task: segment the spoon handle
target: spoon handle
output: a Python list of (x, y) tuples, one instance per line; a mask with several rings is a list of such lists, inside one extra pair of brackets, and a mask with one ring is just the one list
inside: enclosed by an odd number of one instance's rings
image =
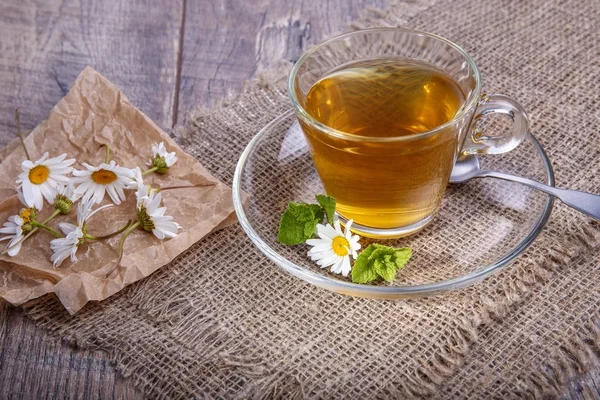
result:
[(492, 177), (520, 183), (554, 196), (567, 205), (593, 218), (600, 222), (600, 195), (577, 191), (573, 190), (561, 189), (550, 186), (525, 178), (493, 171), (481, 171), (476, 177)]

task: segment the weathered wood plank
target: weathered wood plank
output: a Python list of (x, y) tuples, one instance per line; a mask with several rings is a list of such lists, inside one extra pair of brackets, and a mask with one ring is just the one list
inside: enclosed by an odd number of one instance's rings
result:
[(294, 61), (309, 47), (336, 33), (346, 31), (349, 25), (367, 6), (383, 8), (388, 0), (306, 0), (285, 2), (273, 0), (239, 1), (188, 0), (183, 43), (182, 71), (179, 98), (179, 108), (178, 123), (184, 123), (187, 113), (199, 105), (208, 107), (231, 91), (235, 92), (241, 89), (243, 82), (258, 72), (274, 68), (281, 59)]
[(0, 148), (6, 144), (14, 131), (13, 108), (20, 107), (24, 129), (31, 129), (47, 116), (50, 110), (66, 92), (76, 77), (86, 65), (91, 65), (122, 88), (131, 101), (163, 128), (171, 128), (182, 12), (182, 0), (173, 0), (166, 3), (151, 0), (119, 1), (72, 0), (25, 0), (2, 2), (0, 6), (0, 141)]
[(64, 343), (58, 343), (47, 338), (42, 330), (38, 328), (16, 308), (3, 303), (0, 306), (0, 398), (31, 399), (79, 398), (84, 399), (142, 399), (142, 394), (136, 391), (130, 382), (118, 376), (108, 360), (102, 353), (77, 350)]
[[(184, 0), (170, 1), (167, 6), (163, 2), (141, 0), (131, 1), (114, 1), (68, 0), (38, 1), (27, 0), (0, 3), (0, 118), (0, 148), (14, 137), (13, 109), (20, 106), (23, 129), (31, 129), (41, 121), (66, 92), (81, 70), (87, 65), (91, 65), (121, 87), (133, 103), (165, 129), (171, 128), (173, 120), (176, 74), (180, 53), (179, 42)], [(103, 354), (76, 350), (67, 345), (51, 341), (14, 307), (0, 304), (0, 398), (141, 398), (130, 383), (119, 377)]]

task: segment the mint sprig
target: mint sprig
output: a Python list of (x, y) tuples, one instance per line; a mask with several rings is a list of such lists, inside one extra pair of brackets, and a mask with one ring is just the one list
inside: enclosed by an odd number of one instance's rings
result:
[(336, 202), (334, 198), (324, 195), (315, 195), (316, 199), (319, 204), (298, 203), (290, 202), (281, 219), (279, 228), (278, 239), (279, 242), (286, 245), (296, 245), (304, 242), (314, 236), (316, 225), (324, 222), (324, 217), (327, 216), (327, 220), (329, 224), (333, 224), (335, 212)]
[(299, 203), (290, 202), (281, 219), (279, 228), (278, 241), (283, 244), (288, 245), (295, 245), (303, 243), (314, 236), (316, 225), (323, 222), (324, 218), (324, 212), (321, 206), (313, 204)]
[(379, 278), (381, 278), (388, 282), (393, 281), (398, 270), (404, 267), (412, 255), (412, 250), (409, 248), (401, 248), (397, 249), (379, 244), (371, 244), (359, 254), (354, 264), (352, 271), (352, 281), (356, 283), (368, 283), (374, 281)]
[[(290, 202), (282, 216), (279, 227), (278, 241), (285, 245), (295, 245), (303, 243), (314, 237), (317, 224), (323, 224), (326, 216), (328, 223), (333, 225), (335, 214), (336, 203), (335, 198), (320, 194), (315, 196), (318, 204), (314, 204)], [(354, 264), (351, 274), (353, 282), (364, 284), (380, 279), (390, 282), (394, 280), (398, 270), (404, 267), (412, 255), (412, 250), (408, 248), (394, 248), (378, 244), (372, 244), (360, 252)]]
[(323, 209), (327, 217), (328, 223), (333, 225), (334, 218), (336, 206), (336, 200), (332, 197), (324, 195), (319, 194), (315, 196), (319, 204)]

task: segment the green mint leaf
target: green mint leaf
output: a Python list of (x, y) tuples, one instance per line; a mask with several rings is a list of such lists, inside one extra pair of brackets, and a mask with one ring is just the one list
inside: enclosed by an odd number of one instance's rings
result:
[(360, 253), (355, 261), (351, 274), (353, 282), (358, 283), (368, 283), (377, 279), (378, 275), (372, 267), (369, 258), (375, 249), (375, 245), (371, 245), (366, 248)]
[(315, 195), (316, 199), (319, 204), (324, 210), (327, 217), (327, 220), (329, 224), (333, 225), (334, 218), (336, 206), (336, 200), (332, 197), (324, 195)]
[(409, 248), (401, 248), (396, 250), (395, 255), (395, 260), (394, 260), (397, 269), (400, 269), (404, 267), (412, 256), (412, 250)]
[(323, 222), (324, 218), (324, 214), (322, 209), (319, 205), (302, 203), (296, 203), (290, 202), (286, 210), (282, 216), (280, 223), (278, 237), (279, 242), (286, 245), (294, 245), (302, 243), (314, 236), (316, 225)]
[[(375, 259), (373, 263), (373, 268), (376, 273), (387, 282), (392, 282), (396, 275), (396, 267), (394, 263), (385, 261), (385, 259)], [(392, 257), (390, 256), (384, 256), (387, 257)]]
[(378, 244), (371, 244), (359, 254), (352, 270), (352, 281), (356, 283), (368, 283), (380, 277), (389, 282), (394, 280), (397, 270), (405, 266), (412, 254), (411, 248), (402, 248), (398, 249)]

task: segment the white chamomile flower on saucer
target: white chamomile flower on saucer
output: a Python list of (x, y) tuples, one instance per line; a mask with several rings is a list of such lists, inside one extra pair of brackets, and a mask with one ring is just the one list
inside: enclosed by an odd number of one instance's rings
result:
[(0, 241), (10, 240), (5, 249), (8, 249), (7, 254), (12, 257), (18, 254), (21, 248), (21, 243), (19, 243), (23, 237), (23, 226), (25, 223), (24, 219), (18, 215), (14, 215), (9, 217), (7, 222), (4, 223), (2, 228), (0, 228), (0, 234), (8, 235), (0, 238)]
[(112, 205), (110, 204), (100, 207), (93, 211), (92, 208), (95, 203), (94, 199), (89, 199), (86, 203), (82, 202), (78, 204), (77, 217), (77, 225), (63, 222), (58, 225), (60, 229), (67, 237), (54, 239), (50, 242), (50, 246), (53, 253), (51, 257), (54, 268), (58, 266), (66, 259), (70, 257), (72, 262), (77, 262), (76, 252), (80, 245), (84, 243), (87, 232), (87, 220), (97, 212)]
[(78, 184), (74, 191), (76, 198), (84, 197), (81, 199), (86, 204), (91, 198), (96, 203), (100, 203), (107, 192), (113, 202), (118, 205), (125, 199), (124, 189), (130, 184), (133, 177), (133, 173), (131, 169), (117, 166), (114, 160), (109, 163), (103, 163), (96, 167), (83, 163), (86, 170), (74, 170), (72, 174), (76, 177), (72, 179), (73, 184)]
[(348, 276), (351, 270), (350, 255), (353, 259), (357, 259), (357, 251), (362, 247), (358, 242), (360, 238), (358, 235), (352, 235), (350, 228), (354, 220), (349, 220), (345, 227), (345, 232), (342, 232), (340, 222), (336, 220), (334, 223), (335, 229), (329, 224), (317, 224), (317, 233), (320, 239), (310, 239), (305, 242), (312, 247), (308, 253), (310, 258), (323, 268), (331, 267), (331, 272)]
[(176, 236), (181, 226), (174, 221), (172, 216), (165, 216), (166, 207), (159, 207), (163, 196), (155, 191), (145, 189), (144, 186), (140, 186), (136, 192), (137, 200), (137, 209), (138, 221), (143, 229), (154, 234), (159, 239), (172, 238)]
[(153, 157), (147, 163), (147, 165), (155, 169), (159, 173), (166, 173), (171, 166), (177, 161), (176, 152), (168, 152), (163, 142), (159, 143), (154, 143), (152, 146), (152, 151)]
[(49, 154), (46, 152), (40, 159), (35, 162), (28, 160), (23, 161), (21, 165), (22, 172), (16, 181), (23, 192), (23, 198), (27, 207), (34, 207), (38, 210), (42, 210), (44, 197), (48, 203), (52, 203), (56, 195), (56, 188), (59, 183), (67, 183), (70, 179), (66, 176), (74, 169), (70, 166), (76, 161), (73, 159), (66, 159), (66, 153), (56, 157), (48, 159)]

